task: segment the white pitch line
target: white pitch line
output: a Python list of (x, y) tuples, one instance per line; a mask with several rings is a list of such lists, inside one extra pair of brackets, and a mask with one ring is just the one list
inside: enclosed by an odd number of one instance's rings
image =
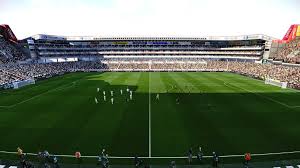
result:
[[(48, 93), (55, 91), (57, 91), (65, 89), (71, 87), (75, 85), (77, 81), (81, 80), (82, 79), (78, 79), (76, 80), (75, 80), (71, 82), (61, 86), (57, 88), (54, 88), (50, 90), (46, 91), (32, 97), (27, 99), (11, 105), (5, 106), (0, 106), (0, 108), (11, 108), (17, 106), (17, 105), (25, 103), (31, 100), (41, 96)], [(71, 86), (67, 86), (70, 84), (72, 84)]]
[[(289, 152), (279, 152), (263, 153), (251, 154), (251, 156), (263, 156), (278, 155), (295, 154), (299, 154), (300, 152), (300, 151), (291, 151)], [(146, 159), (185, 159), (188, 157), (186, 156), (162, 156), (154, 157), (150, 156), (152, 157), (141, 157), (139, 158)], [(110, 159), (132, 159), (136, 157), (128, 156), (109, 156)], [(244, 154), (237, 154), (233, 155), (226, 155), (218, 156), (221, 158), (227, 158), (240, 157), (244, 157)], [(54, 154), (54, 156), (61, 157), (66, 157), (75, 158), (75, 156), (73, 155), (58, 155)], [(94, 155), (88, 155), (84, 156), (80, 156), (83, 158), (98, 158), (98, 156)], [(0, 153), (7, 154), (17, 154), (17, 152), (0, 151)], [(37, 154), (33, 153), (25, 153), (26, 155), (33, 156), (37, 156)], [(204, 155), (203, 158), (211, 158), (214, 156), (208, 155)], [(193, 158), (197, 158), (197, 156), (193, 156)]]
[(232, 87), (227, 84), (229, 84), (236, 88), (241, 89), (248, 92), (259, 96), (263, 98), (276, 103), (288, 108), (299, 108), (300, 106), (291, 106), (282, 102), (271, 98), (267, 96), (261, 95), (263, 94), (256, 93), (247, 89), (246, 89), (242, 87), (237, 86), (230, 83), (226, 83), (226, 82), (222, 80), (223, 81), (225, 86)]
[(148, 150), (149, 154), (149, 157), (151, 157), (151, 98), (150, 85), (151, 81), (150, 83), (150, 78), (151, 72), (149, 72), (149, 107), (148, 105), (149, 109), (148, 108), (149, 113), (148, 111), (149, 117), (149, 150), (148, 148), (149, 152)]

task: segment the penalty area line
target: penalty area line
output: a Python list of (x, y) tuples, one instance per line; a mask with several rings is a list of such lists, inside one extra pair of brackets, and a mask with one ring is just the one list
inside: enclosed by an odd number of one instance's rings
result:
[[(82, 79), (77, 79), (79, 80), (75, 80), (69, 83), (63, 85), (57, 88), (54, 88), (49, 90), (33, 96), (29, 98), (24, 100), (11, 105), (4, 106), (0, 106), (0, 108), (12, 108), (20, 104), (22, 104), (32, 100), (45, 94), (50, 93), (56, 91), (58, 91), (66, 89), (74, 86), (77, 82), (78, 81)], [(71, 86), (68, 86), (69, 85)]]
[(232, 86), (236, 88), (241, 89), (249, 93), (251, 93), (255, 95), (259, 96), (265, 99), (273, 102), (283, 106), (291, 109), (295, 108), (299, 108), (300, 106), (292, 106), (280, 101), (274, 99), (267, 96), (262, 95), (262, 94), (251, 91), (242, 87), (237, 86), (230, 83), (225, 83), (227, 82), (223, 81), (225, 86), (229, 87), (233, 87)]

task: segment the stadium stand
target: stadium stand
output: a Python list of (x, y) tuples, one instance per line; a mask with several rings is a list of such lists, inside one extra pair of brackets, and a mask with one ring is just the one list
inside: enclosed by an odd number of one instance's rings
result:
[(163, 61), (150, 61), (131, 62), (103, 60), (103, 62), (90, 61), (68, 62), (61, 63), (31, 64), (9, 64), (0, 66), (1, 76), (0, 84), (2, 85), (11, 83), (15, 81), (29, 79), (33, 78), (38, 79), (57, 75), (70, 72), (81, 71), (152, 71), (223, 71), (237, 73), (264, 80), (267, 77), (278, 80), (288, 82), (289, 87), (296, 88), (300, 88), (300, 67), (291, 67), (280, 65), (264, 64), (230, 61), (205, 61), (203, 60), (186, 62), (180, 61), (171, 61), (167, 60)]
[[(267, 45), (268, 37), (258, 36), (250, 37), (237, 37), (233, 39), (221, 40), (224, 38), (208, 39), (179, 39), (149, 38), (134, 39), (127, 38), (107, 39), (103, 38), (99, 39), (82, 37), (78, 39), (71, 37), (62, 37), (54, 36), (41, 35), (26, 39), (29, 50), (33, 61), (29, 62), (19, 62), (28, 58), (17, 48), (14, 43), (0, 36), (0, 88), (12, 88), (13, 82), (25, 81), (31, 79), (37, 80), (73, 72), (77, 72), (134, 71), (165, 71), (170, 72), (174, 71), (217, 72), (226, 72), (235, 73), (262, 80), (268, 79), (268, 78), (287, 83), (290, 88), (300, 89), (300, 66), (292, 66), (278, 65), (262, 61), (265, 56)], [(276, 61), (282, 61), (288, 63), (300, 63), (300, 38), (295, 38), (286, 43), (286, 45), (278, 50), (275, 55), (271, 58)], [(0, 168), (3, 167), (6, 165), (0, 165)], [(10, 166), (12, 168), (16, 166)]]
[(6, 40), (2, 37), (0, 35), (0, 63), (4, 63), (15, 62), (21, 60), (25, 60), (27, 57), (19, 50), (10, 42)]
[(300, 64), (300, 38), (296, 39), (295, 39), (286, 44), (284, 47), (277, 51), (278, 52), (274, 55), (273, 59), (277, 61), (282, 61), (288, 63), (295, 63)]
[(276, 61), (281, 61), (287, 63), (299, 64), (300, 62), (300, 25), (294, 24), (293, 26), (292, 24), (283, 38), (282, 40), (274, 40), (273, 39), (271, 48), (270, 58)]
[[(118, 38), (80, 37), (73, 37), (42, 35), (36, 35), (23, 40), (29, 51), (29, 56), (33, 61), (25, 63), (16, 62), (27, 58), (20, 50), (15, 47), (12, 38), (4, 38), (5, 32), (0, 37), (0, 60), (2, 63), (0, 66), (1, 76), (0, 85), (8, 85), (16, 81), (49, 77), (65, 73), (79, 71), (222, 71), (238, 73), (263, 80), (267, 78), (288, 82), (289, 87), (300, 88), (300, 67), (292, 67), (281, 65), (254, 63), (259, 62), (266, 57), (271, 46), (269, 44), (274, 39), (268, 36), (262, 35), (235, 36), (229, 37), (215, 37), (191, 38)], [(299, 61), (300, 49), (300, 39), (295, 36), (287, 41), (287, 45), (277, 51), (276, 55), (272, 59), (296, 63)], [(292, 25), (292, 30), (296, 27)]]
[(221, 37), (186, 38), (113, 38), (83, 37), (48, 36), (50, 35), (37, 35), (29, 38), (27, 40), (31, 55), (35, 55), (45, 62), (60, 62), (65, 60), (57, 59), (62, 57), (69, 60), (86, 60), (104, 58), (120, 58), (118, 57), (129, 58), (139, 57), (148, 58), (173, 57), (186, 58), (184, 57), (213, 58), (222, 58), (255, 60), (259, 60), (264, 56), (264, 52), (266, 48), (266, 43), (270, 42), (272, 38), (268, 36), (260, 35), (243, 36)]

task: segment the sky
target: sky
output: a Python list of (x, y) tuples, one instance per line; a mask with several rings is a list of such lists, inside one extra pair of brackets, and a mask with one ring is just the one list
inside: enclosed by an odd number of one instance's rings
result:
[(282, 39), (291, 24), (300, 24), (300, 0), (0, 0), (0, 24), (9, 24), (18, 39), (22, 39), (37, 34), (63, 35), (66, 36), (89, 36), (112, 37), (192, 37), (215, 36), (224, 36), (258, 34), (263, 34)]

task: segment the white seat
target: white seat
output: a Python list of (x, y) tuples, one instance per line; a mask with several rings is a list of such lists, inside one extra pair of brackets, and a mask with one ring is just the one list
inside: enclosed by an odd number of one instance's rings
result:
[(286, 168), (295, 168), (292, 166), (286, 166)]
[(17, 166), (9, 166), (9, 168), (17, 168)]
[(280, 167), (272, 167), (275, 168), (282, 168)]
[(298, 168), (300, 168), (300, 165), (297, 165)]
[(0, 168), (4, 168), (6, 166), (4, 165), (0, 165)]

